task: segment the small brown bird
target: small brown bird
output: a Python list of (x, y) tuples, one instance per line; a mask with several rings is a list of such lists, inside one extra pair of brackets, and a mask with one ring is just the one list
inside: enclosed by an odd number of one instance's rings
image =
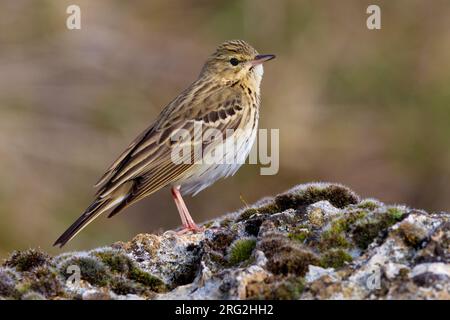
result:
[[(99, 187), (95, 200), (78, 219), (53, 244), (62, 247), (92, 221), (104, 212), (112, 209), (108, 217), (112, 217), (123, 209), (169, 185), (185, 231), (196, 231), (201, 229), (194, 223), (180, 194), (196, 194), (222, 177), (233, 175), (245, 161), (254, 142), (258, 125), (260, 98), (260, 85), (263, 73), (262, 63), (274, 58), (274, 55), (260, 55), (252, 46), (241, 40), (232, 40), (221, 44), (205, 63), (198, 79), (164, 108), (154, 123), (135, 139), (109, 168), (95, 186)], [(174, 159), (174, 150), (184, 146), (185, 140), (176, 140), (172, 137), (182, 131), (191, 137), (196, 135), (196, 128), (200, 125), (205, 133), (200, 139), (189, 140), (194, 147), (189, 152), (178, 159)], [(233, 142), (233, 148), (221, 157), (228, 161), (201, 161), (214, 154), (229, 141)], [(215, 129), (214, 133), (206, 136), (207, 129)], [(201, 147), (201, 153), (196, 152), (196, 147)]]

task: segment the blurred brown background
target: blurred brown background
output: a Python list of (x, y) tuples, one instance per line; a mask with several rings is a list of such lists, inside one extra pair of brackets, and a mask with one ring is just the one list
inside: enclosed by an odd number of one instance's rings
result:
[[(322, 180), (346, 184), (363, 196), (375, 197), (387, 203), (404, 203), (429, 210), (448, 210), (450, 206), (450, 4), (448, 0), (348, 1), (281, 1), (257, 0), (235, 1), (159, 1), (5, 0), (0, 11), (0, 258), (12, 250), (38, 247), (56, 253), (51, 244), (81, 213), (90, 202), (94, 192), (92, 186), (108, 166), (136, 135), (151, 123), (161, 109), (197, 76), (206, 57), (224, 40), (240, 38), (252, 43), (261, 53), (276, 53), (278, 58), (266, 65), (262, 93), (261, 128), (280, 128), (280, 170), (277, 176), (260, 176), (258, 166), (245, 166), (233, 177), (218, 183), (187, 202), (196, 220), (202, 221), (242, 207), (240, 194), (248, 203), (285, 190), (294, 184)], [(111, 220), (100, 218), (83, 231), (65, 250), (93, 247), (131, 238), (138, 232), (150, 232), (177, 227), (179, 218), (168, 191), (164, 189)], [(382, 10), (382, 30), (372, 32), (366, 28), (366, 9), (369, 4), (379, 4)], [(66, 7), (71, 4), (79, 4), (82, 11), (82, 29), (71, 31), (66, 28)]]

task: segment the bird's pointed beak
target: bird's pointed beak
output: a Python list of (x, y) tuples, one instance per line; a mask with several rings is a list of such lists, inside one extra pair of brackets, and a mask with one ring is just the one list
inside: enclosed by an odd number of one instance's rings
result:
[(261, 64), (267, 61), (271, 60), (275, 58), (275, 55), (271, 54), (267, 54), (263, 55), (256, 55), (254, 59), (250, 61), (251, 65), (254, 66)]

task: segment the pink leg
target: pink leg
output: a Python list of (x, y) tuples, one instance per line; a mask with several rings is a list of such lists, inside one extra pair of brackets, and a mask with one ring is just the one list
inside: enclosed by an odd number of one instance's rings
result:
[(179, 190), (180, 189), (179, 185), (171, 188), (171, 190), (173, 198), (179, 212), (182, 222), (183, 226), (183, 230), (179, 231), (182, 233), (190, 231), (200, 231), (203, 229), (196, 225), (189, 213), (188, 209), (183, 200)]

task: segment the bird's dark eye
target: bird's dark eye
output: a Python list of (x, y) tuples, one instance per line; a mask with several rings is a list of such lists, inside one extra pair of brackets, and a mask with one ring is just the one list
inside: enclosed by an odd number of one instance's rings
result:
[(230, 61), (231, 65), (236, 66), (239, 64), (239, 60), (235, 58), (231, 58)]

